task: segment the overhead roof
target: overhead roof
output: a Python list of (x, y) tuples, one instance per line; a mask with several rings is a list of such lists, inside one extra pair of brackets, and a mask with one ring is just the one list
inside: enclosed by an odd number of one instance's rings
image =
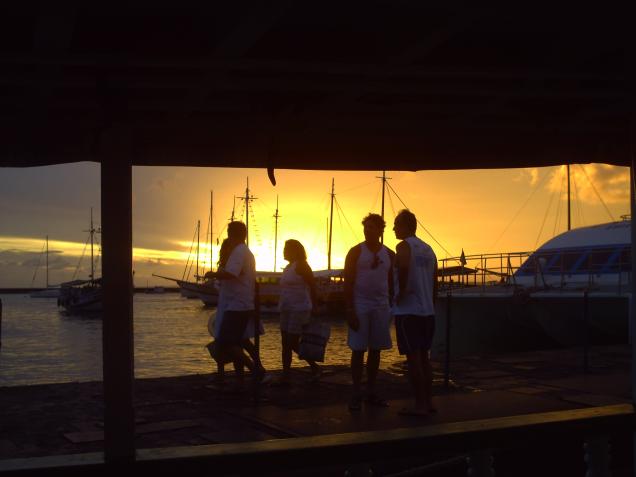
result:
[(0, 19), (0, 166), (27, 166), (100, 159), (99, 151), (109, 130), (130, 132), (134, 165), (228, 166), (315, 169), (442, 169), (533, 166), (575, 162), (601, 162), (628, 166), (629, 137), (628, 34), (632, 27), (629, 6), (581, 2), (508, 2), (486, 8), (485, 3), (432, 0), (298, 1), (164, 2), (149, 0), (130, 2), (37, 1), (3, 2)]

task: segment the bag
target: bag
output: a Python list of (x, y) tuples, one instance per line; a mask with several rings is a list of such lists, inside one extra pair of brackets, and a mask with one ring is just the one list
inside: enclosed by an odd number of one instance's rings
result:
[(325, 349), (330, 336), (330, 328), (328, 324), (323, 323), (317, 322), (311, 322), (303, 327), (302, 333), (301, 335), (298, 355), (300, 359), (307, 360), (311, 360), (320, 362), (324, 362), (325, 353)]

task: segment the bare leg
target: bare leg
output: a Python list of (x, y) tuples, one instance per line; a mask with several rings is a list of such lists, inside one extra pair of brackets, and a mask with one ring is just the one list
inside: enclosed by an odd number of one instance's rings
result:
[(261, 363), (260, 358), (257, 353), (255, 344), (249, 339), (244, 339), (241, 344), (243, 348), (249, 355), (252, 360), (255, 364), (256, 368), (261, 372), (265, 372), (265, 370)]
[(282, 357), (283, 373), (283, 379), (287, 380), (290, 376), (291, 371), (292, 353), (293, 348), (289, 333), (281, 330)]
[(433, 376), (432, 367), (430, 361), (429, 352), (423, 349), (421, 353), (421, 358), (423, 374), (424, 384), (423, 388), (424, 392), (424, 396), (423, 398), (427, 405), (429, 411), (433, 409), (432, 402), (432, 390)]
[(422, 364), (422, 350), (418, 350), (407, 354), (408, 370), (409, 377), (413, 388), (415, 400), (415, 411), (425, 414), (429, 412), (429, 408), (426, 394), (425, 373)]
[[(292, 349), (297, 355), (299, 351), (300, 334), (288, 334), (289, 344), (291, 351)], [(311, 360), (305, 360), (310, 366), (314, 372), (320, 369), (319, 365), (315, 361)]]
[(364, 361), (364, 351), (352, 351), (351, 360), (351, 368), (353, 387), (353, 397), (359, 399), (362, 395), (361, 384), (363, 371)]
[(375, 385), (379, 367), (380, 359), (380, 350), (372, 350), (370, 349), (368, 353), (366, 369), (367, 375), (367, 391), (370, 396), (375, 396)]

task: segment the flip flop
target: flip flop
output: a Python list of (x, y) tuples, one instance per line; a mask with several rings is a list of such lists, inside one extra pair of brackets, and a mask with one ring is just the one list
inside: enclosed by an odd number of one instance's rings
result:
[(366, 403), (371, 406), (380, 407), (389, 407), (389, 402), (384, 399), (374, 394), (373, 395), (369, 395), (366, 399)]
[(397, 412), (399, 413), (397, 414), (404, 416), (416, 417), (423, 418), (428, 418), (432, 417), (430, 412), (426, 412), (415, 408), (403, 408)]

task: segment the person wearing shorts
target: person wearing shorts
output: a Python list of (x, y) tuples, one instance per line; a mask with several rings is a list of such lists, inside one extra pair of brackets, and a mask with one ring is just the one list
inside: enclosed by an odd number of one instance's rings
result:
[(385, 407), (389, 404), (377, 394), (375, 387), (380, 360), (380, 351), (392, 348), (390, 332), (391, 312), (390, 304), (392, 285), (392, 265), (395, 254), (380, 242), (385, 226), (383, 218), (377, 214), (370, 214), (362, 220), (365, 241), (351, 248), (346, 257), (344, 273), (345, 283), (345, 297), (347, 306), (348, 336), (348, 345), (352, 351), (351, 364), (353, 391), (349, 406), (350, 411), (360, 410), (363, 400), (363, 395), (361, 386), (364, 364), (364, 354), (368, 352), (366, 365), (367, 383), (366, 404)]
[(393, 312), (395, 318), (396, 336), (399, 353), (407, 357), (408, 372), (415, 399), (415, 406), (402, 409), (399, 414), (427, 417), (434, 409), (432, 403), (432, 383), (433, 377), (429, 354), (435, 330), (434, 302), (437, 290), (436, 280), (437, 266), (437, 259), (431, 247), (416, 236), (417, 220), (413, 213), (405, 209), (399, 212), (394, 221), (394, 233), (400, 241), (396, 248), (396, 257), (394, 269), (394, 280), (396, 284)]
[[(317, 303), (314, 279), (312, 270), (308, 263), (305, 249), (299, 241), (291, 239), (285, 242), (283, 253), (284, 259), (290, 262), (283, 271), (280, 281), (280, 292), (279, 305), (283, 372), (278, 384), (285, 385), (290, 383), (292, 352), (298, 353), (301, 335), (304, 326), (310, 322), (312, 312)], [(311, 368), (312, 380), (315, 381), (319, 379), (322, 370), (315, 361), (307, 360)]]
[(205, 277), (218, 279), (220, 283), (218, 308), (221, 309), (221, 317), (216, 338), (217, 352), (219, 361), (233, 362), (238, 374), (243, 366), (251, 370), (255, 378), (260, 382), (264, 377), (266, 372), (258, 360), (252, 361), (243, 351), (243, 343), (245, 339), (246, 329), (254, 313), (255, 271), (255, 261), (254, 256), (245, 243), (247, 232), (245, 224), (241, 222), (235, 221), (228, 224), (228, 238), (223, 247), (218, 270), (214, 272), (208, 272)]

